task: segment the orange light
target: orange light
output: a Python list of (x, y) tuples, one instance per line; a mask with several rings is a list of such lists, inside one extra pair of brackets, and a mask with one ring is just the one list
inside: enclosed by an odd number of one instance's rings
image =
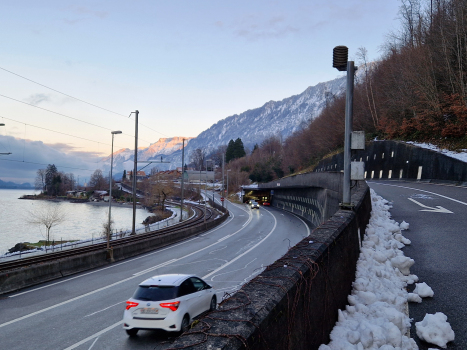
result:
[(160, 303), (160, 306), (164, 308), (168, 308), (173, 311), (176, 311), (178, 308), (180, 303), (178, 300), (177, 302), (165, 303)]
[(127, 307), (126, 305), (126, 310), (128, 310), (133, 307), (135, 307), (139, 305), (139, 303), (134, 302), (130, 301), (126, 301)]

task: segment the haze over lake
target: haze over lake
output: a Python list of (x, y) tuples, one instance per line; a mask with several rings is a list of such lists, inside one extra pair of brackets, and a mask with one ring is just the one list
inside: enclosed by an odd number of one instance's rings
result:
[[(65, 213), (65, 221), (51, 229), (51, 239), (60, 240), (76, 240), (101, 237), (103, 230), (103, 224), (108, 218), (108, 206), (95, 206), (91, 204), (84, 203), (56, 202), (40, 200), (28, 200), (18, 199), (25, 194), (33, 194), (38, 192), (32, 190), (0, 189), (0, 255), (5, 253), (17, 243), (22, 242), (35, 242), (45, 239), (45, 227), (33, 224), (27, 222), (29, 214), (41, 206), (59, 206)], [(132, 229), (132, 203), (123, 205), (112, 203), (112, 218), (115, 222), (113, 228), (120, 230)], [(141, 223), (149, 214), (145, 209), (136, 209), (136, 228), (144, 227)]]

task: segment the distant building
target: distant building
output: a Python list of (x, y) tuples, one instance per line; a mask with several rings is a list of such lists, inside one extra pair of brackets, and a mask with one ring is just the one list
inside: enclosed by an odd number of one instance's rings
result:
[[(141, 181), (147, 178), (147, 177), (144, 171), (137, 171), (136, 181)], [(129, 182), (132, 178), (133, 171), (129, 171), (127, 172), (126, 173), (126, 180), (129, 180)]]

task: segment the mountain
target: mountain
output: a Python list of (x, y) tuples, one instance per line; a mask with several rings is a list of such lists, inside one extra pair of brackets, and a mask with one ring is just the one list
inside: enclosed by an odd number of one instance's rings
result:
[(8, 182), (2, 181), (0, 178), (0, 188), (5, 189), (34, 189), (34, 187), (29, 183), (25, 183), (19, 184), (12, 182)]
[[(221, 120), (194, 138), (186, 138), (185, 149), (185, 163), (189, 163), (190, 152), (200, 147), (208, 154), (215, 150), (222, 145), (227, 145), (231, 139), (241, 138), (245, 147), (252, 149), (255, 144), (259, 144), (268, 137), (279, 136), (284, 140), (293, 133), (301, 129), (320, 114), (328, 102), (345, 90), (346, 77), (345, 76), (309, 87), (303, 93), (278, 101), (269, 101), (261, 107), (230, 116)], [(156, 166), (160, 169), (172, 169), (181, 166), (182, 160), (182, 137), (175, 137), (171, 138), (162, 138), (147, 148), (138, 150), (138, 160), (143, 161), (154, 160), (159, 162), (162, 155), (163, 161), (168, 163), (151, 165), (148, 169)], [(124, 169), (133, 170), (133, 151), (127, 149), (114, 152), (115, 171), (122, 173)], [(104, 159), (108, 171), (110, 165), (110, 156)], [(137, 169), (141, 169), (144, 165), (139, 165)]]

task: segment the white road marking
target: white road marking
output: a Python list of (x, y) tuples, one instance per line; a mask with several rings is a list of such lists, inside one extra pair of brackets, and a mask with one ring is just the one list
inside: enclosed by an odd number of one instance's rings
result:
[(94, 334), (84, 339), (79, 342), (72, 345), (73, 346), (68, 347), (65, 349), (63, 350), (70, 350), (74, 349), (83, 344), (95, 338), (120, 325), (122, 325), (122, 321), (120, 321), (116, 323)]
[(133, 276), (139, 276), (144, 274), (155, 270), (159, 268), (170, 264), (173, 262), (177, 261), (179, 259), (174, 259), (170, 260), (155, 266), (141, 271), (133, 274)]
[(452, 211), (448, 210), (443, 207), (439, 206), (436, 206), (436, 208), (430, 207), (423, 204), (411, 198), (407, 198), (411, 201), (415, 203), (424, 208), (428, 208), (426, 209), (421, 209), (420, 211), (434, 212), (443, 213), (453, 213)]
[(93, 315), (106, 310), (113, 307), (117, 305), (120, 305), (126, 302), (127, 299), (126, 299), (122, 301), (105, 308), (95, 312), (87, 315), (83, 317), (85, 318)]
[(89, 348), (88, 350), (91, 350), (92, 348), (99, 338), (100, 337), (97, 337)]
[(231, 260), (227, 263), (216, 269), (210, 273), (204, 276), (203, 279), (205, 279), (216, 273), (222, 269), (228, 266), (242, 257), (251, 251), (265, 241), (272, 233), (275, 229), (277, 225), (277, 220), (273, 214), (272, 214), (268, 211), (265, 212), (267, 212), (274, 217), (274, 225), (270, 232), (260, 241), (255, 245), (243, 253), (239, 255), (235, 258)]
[(442, 195), (437, 193), (410, 187), (395, 185), (381, 183), (375, 182), (369, 182), (372, 183), (377, 184), (385, 186), (389, 186), (403, 188), (409, 189), (413, 190), (427, 193), (435, 195), (452, 201), (462, 204), (467, 206), (467, 203), (453, 198)]

